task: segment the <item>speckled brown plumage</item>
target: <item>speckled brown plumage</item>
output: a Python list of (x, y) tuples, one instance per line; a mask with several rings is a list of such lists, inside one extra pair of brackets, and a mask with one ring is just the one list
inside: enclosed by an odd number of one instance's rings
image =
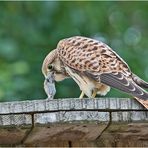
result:
[(98, 73), (99, 71), (99, 74), (109, 72), (115, 72), (119, 71), (126, 75), (130, 75), (130, 71), (129, 68), (125, 62), (116, 54), (113, 51), (110, 47), (103, 43), (95, 40), (83, 37), (75, 36), (77, 37), (74, 37), (62, 40), (59, 42), (57, 47), (58, 51), (59, 58), (71, 67), (80, 71), (87, 71), (85, 70), (93, 71)]
[[(109, 86), (113, 87), (132, 95), (137, 98), (141, 99), (140, 103), (144, 102), (144, 106), (148, 108), (148, 93), (140, 87), (148, 86), (148, 84), (132, 73), (130, 69), (127, 64), (123, 60), (123, 59), (108, 46), (102, 42), (89, 38), (79, 36), (75, 36), (70, 38), (64, 39), (59, 42), (56, 49), (49, 54), (45, 59), (42, 68), (44, 75), (46, 75), (48, 70), (47, 67), (48, 64), (53, 64), (54, 66), (55, 73), (59, 72), (66, 78), (70, 76), (74, 79), (79, 86), (82, 91), (90, 98), (94, 90), (99, 94), (105, 95), (109, 90)], [(62, 68), (58, 71), (58, 65)], [(53, 54), (54, 56), (56, 58), (53, 58)], [(54, 64), (58, 62), (59, 64)], [(48, 60), (53, 59), (55, 60)]]

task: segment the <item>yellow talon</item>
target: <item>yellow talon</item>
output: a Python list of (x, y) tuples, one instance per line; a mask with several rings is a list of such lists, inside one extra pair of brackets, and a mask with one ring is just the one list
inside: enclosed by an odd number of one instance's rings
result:
[(82, 91), (79, 97), (81, 100), (83, 98), (85, 94), (84, 93), (83, 91)]
[(97, 94), (97, 90), (95, 88), (95, 91), (94, 89), (91, 97), (94, 98), (95, 98)]

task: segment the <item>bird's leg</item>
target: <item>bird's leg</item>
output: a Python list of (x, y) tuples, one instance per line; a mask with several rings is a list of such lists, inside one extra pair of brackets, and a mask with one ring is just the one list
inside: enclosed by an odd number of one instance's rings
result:
[(79, 97), (81, 100), (83, 98), (85, 94), (84, 93), (83, 91), (82, 91)]
[(91, 98), (95, 98), (95, 97), (97, 93), (97, 89), (94, 89), (92, 94)]

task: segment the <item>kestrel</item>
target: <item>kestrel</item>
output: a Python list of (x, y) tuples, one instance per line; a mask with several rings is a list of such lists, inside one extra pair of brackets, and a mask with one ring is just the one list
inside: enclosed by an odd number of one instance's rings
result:
[(42, 67), (42, 71), (44, 75), (46, 80), (51, 73), (53, 73), (54, 79), (56, 81), (60, 81), (70, 77), (77, 83), (79, 87), (82, 92), (79, 98), (83, 98), (84, 94), (90, 98), (95, 98), (96, 94), (105, 95), (110, 91), (110, 87), (115, 88), (135, 97), (140, 103), (148, 109), (148, 93), (142, 88), (148, 88), (148, 83), (144, 81), (137, 76), (133, 73), (131, 71), (129, 67), (125, 61), (114, 51), (110, 47), (104, 43), (90, 38), (79, 36), (76, 36), (60, 40), (56, 48), (49, 53), (44, 60)]

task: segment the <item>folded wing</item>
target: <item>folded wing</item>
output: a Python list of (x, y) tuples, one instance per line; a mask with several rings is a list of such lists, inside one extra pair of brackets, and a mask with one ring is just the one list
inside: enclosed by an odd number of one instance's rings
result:
[(148, 101), (148, 93), (136, 84), (132, 79), (128, 78), (127, 78), (121, 73), (105, 73), (100, 75), (100, 80), (101, 82), (110, 86), (118, 89), (132, 95), (133, 96), (137, 97), (145, 101)]

